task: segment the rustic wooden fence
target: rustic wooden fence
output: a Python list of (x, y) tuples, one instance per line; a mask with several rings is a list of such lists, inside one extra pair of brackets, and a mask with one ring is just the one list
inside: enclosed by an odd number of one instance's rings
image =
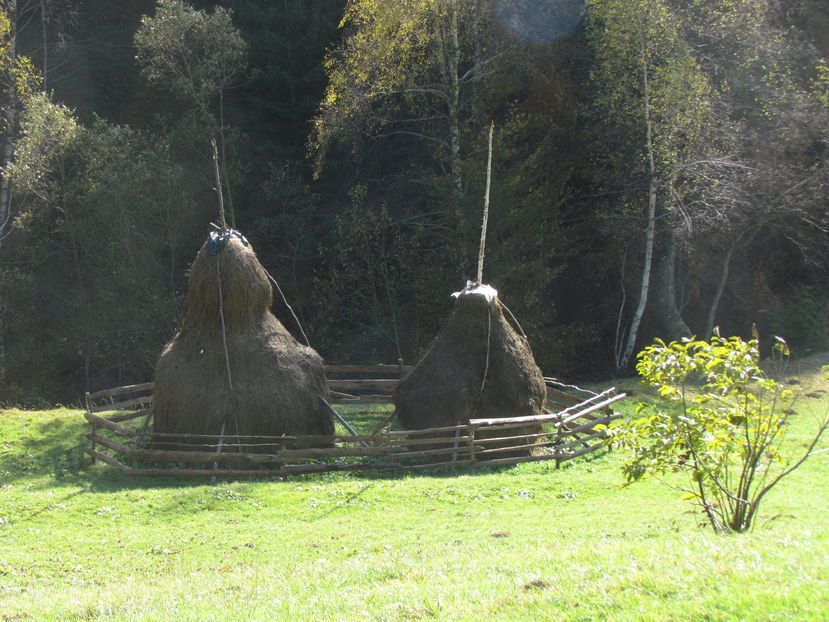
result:
[[(548, 386), (548, 412), (528, 417), (472, 419), (468, 424), (416, 430), (391, 430), (387, 424), (370, 434), (356, 434), (331, 404), (326, 403), (333, 417), (349, 430), (349, 435), (319, 436), (253, 436), (152, 433), (150, 424), (153, 382), (128, 386), (87, 394), (85, 417), (89, 424), (87, 453), (94, 459), (110, 464), (130, 476), (217, 477), (264, 477), (340, 471), (398, 471), (481, 464), (492, 466), (551, 460), (557, 464), (603, 447), (604, 426), (620, 416), (609, 407), (626, 395), (610, 389), (597, 394), (558, 383), (554, 378), (545, 379)], [(400, 376), (410, 369), (403, 366), (384, 365), (380, 366), (326, 366), (333, 404), (389, 402)], [(543, 432), (515, 434), (516, 426)], [(163, 437), (164, 449), (154, 447), (158, 437)], [(376, 378), (380, 375), (397, 376), (393, 378)]]

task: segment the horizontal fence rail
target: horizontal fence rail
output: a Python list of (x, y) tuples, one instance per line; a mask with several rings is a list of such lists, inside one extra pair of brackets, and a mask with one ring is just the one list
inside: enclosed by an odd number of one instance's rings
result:
[[(89, 425), (87, 454), (132, 476), (211, 477), (282, 477), (312, 473), (346, 471), (403, 471), (458, 466), (496, 466), (553, 460), (557, 466), (570, 459), (596, 451), (605, 445), (605, 426), (621, 416), (609, 407), (626, 396), (612, 388), (597, 394), (547, 378), (548, 400), (546, 411), (533, 416), (471, 419), (468, 424), (413, 430), (391, 430), (386, 426), (372, 434), (358, 434), (331, 404), (391, 402), (398, 380), (412, 368), (400, 365), (330, 366), (326, 367), (332, 403), (322, 400), (333, 419), (351, 433), (347, 435), (250, 436), (154, 433), (151, 428), (153, 383), (135, 384), (87, 394), (85, 418)], [(385, 375), (393, 378), (356, 377)]]

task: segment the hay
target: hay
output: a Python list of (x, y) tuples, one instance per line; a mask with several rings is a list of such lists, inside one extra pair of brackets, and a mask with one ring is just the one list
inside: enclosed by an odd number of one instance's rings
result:
[[(401, 425), (408, 429), (420, 429), (469, 423), (472, 418), (509, 417), (533, 415), (542, 412), (546, 397), (546, 388), (542, 374), (535, 362), (528, 341), (516, 332), (507, 321), (497, 297), (490, 299), (484, 295), (466, 290), (459, 295), (455, 308), (426, 353), (410, 373), (399, 385), (395, 394), (396, 413)], [(506, 436), (541, 432), (539, 425), (489, 431), (488, 435)]]
[[(318, 399), (329, 396), (321, 358), (312, 348), (299, 344), (271, 313), (272, 289), (267, 275), (250, 246), (232, 234), (218, 255), (209, 255), (206, 242), (199, 251), (191, 267), (189, 285), (181, 329), (162, 351), (156, 367), (153, 403), (153, 430), (157, 433), (207, 434), (219, 435), (223, 428), (229, 443), (234, 436), (331, 435), (334, 431), (333, 423)], [(225, 328), (224, 337), (220, 311), (220, 286)], [(257, 451), (256, 447), (246, 447), (245, 451)], [(268, 452), (272, 447), (258, 448)], [(225, 339), (229, 365), (225, 353)]]

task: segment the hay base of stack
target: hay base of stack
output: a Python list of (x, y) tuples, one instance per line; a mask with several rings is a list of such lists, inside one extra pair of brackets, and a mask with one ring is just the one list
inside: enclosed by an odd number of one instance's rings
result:
[[(405, 429), (420, 429), (465, 424), (474, 418), (517, 417), (542, 413), (546, 398), (546, 388), (542, 373), (536, 364), (528, 341), (507, 322), (495, 290), (487, 285), (477, 285), (458, 292), (455, 308), (425, 354), (406, 378), (401, 381), (395, 394), (396, 415)], [(476, 438), (494, 438), (541, 433), (543, 428), (537, 424), (477, 431)], [(532, 448), (492, 454), (493, 458), (532, 454)], [(526, 443), (520, 439), (518, 443), (500, 442), (485, 445), (486, 449)]]
[(268, 276), (247, 241), (239, 233), (231, 231), (221, 236), (214, 234), (200, 249), (191, 267), (183, 321), (180, 330), (162, 351), (156, 367), (153, 403), (153, 428), (160, 448), (205, 450), (217, 440), (172, 438), (164, 434), (224, 435), (228, 451), (269, 453), (275, 449), (274, 442), (241, 437), (242, 447), (234, 447), (237, 437), (295, 435), (332, 435), (335, 427), (319, 398), (329, 398), (322, 359), (313, 349), (297, 342), (271, 312), (272, 290)]

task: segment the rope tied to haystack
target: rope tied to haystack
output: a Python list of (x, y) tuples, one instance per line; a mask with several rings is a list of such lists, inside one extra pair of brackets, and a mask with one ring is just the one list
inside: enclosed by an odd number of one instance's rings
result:
[[(398, 383), (394, 398), (397, 417), (404, 427), (414, 429), (465, 424), (473, 418), (500, 417), (519, 417), (538, 414), (543, 408), (546, 398), (546, 387), (543, 376), (535, 361), (526, 335), (511, 312), (498, 299), (498, 292), (483, 281), (491, 183), (494, 124), (490, 125), (487, 165), (487, 177), (476, 280), (468, 281), (464, 289), (453, 294), (457, 301), (455, 308), (438, 333), (427, 351), (408, 375)], [(539, 423), (515, 427), (527, 433), (527, 438), (538, 438), (541, 430)], [(476, 438), (505, 434), (505, 430), (499, 429), (494, 432), (475, 431)], [(526, 447), (513, 448), (519, 453), (533, 452), (529, 441)], [(505, 312), (510, 316), (518, 331), (506, 320)], [(483, 313), (488, 317), (483, 326)]]
[[(427, 351), (410, 373), (398, 384), (395, 402), (398, 419), (404, 428), (417, 429), (465, 424), (472, 419), (495, 417), (518, 417), (536, 415), (543, 410), (546, 394), (543, 376), (535, 362), (528, 342), (507, 319), (496, 290), (491, 286), (472, 282), (456, 294), (457, 302), (454, 309)], [(475, 430), (475, 441), (502, 436), (512, 436), (525, 433), (535, 438), (541, 431), (536, 424), (516, 425), (514, 433), (503, 434), (504, 430)], [(523, 455), (532, 452), (531, 442), (525, 447), (515, 448), (516, 453)]]
[[(231, 238), (238, 238), (245, 246), (249, 246), (249, 242), (238, 230), (231, 229), (210, 232), (206, 249), (211, 256), (217, 256), (226, 245)], [(266, 275), (271, 282), (275, 287), (283, 303), (288, 310), (293, 319), (307, 346), (311, 347), (310, 341), (296, 313), (288, 301), (279, 284), (273, 276), (263, 267)]]
[(274, 279), (263, 268), (246, 238), (226, 222), (216, 144), (212, 142), (219, 208), (219, 220), (197, 254), (191, 266), (182, 322), (175, 336), (164, 348), (158, 359), (153, 404), (153, 430), (161, 445), (171, 442), (164, 434), (219, 434), (218, 453), (234, 425), (238, 449), (240, 436), (318, 435), (329, 436), (334, 432), (333, 422), (318, 400), (329, 396), (321, 357), (311, 347), (299, 344), (271, 312)]
[[(249, 245), (246, 239), (238, 232), (231, 229), (220, 235), (216, 232), (210, 232), (207, 244), (207, 253), (216, 257), (217, 288), (222, 337), (228, 386), (230, 394), (234, 394), (229, 351), (227, 343), (227, 330), (224, 313), (223, 302), (222, 282), (219, 253), (226, 245), (232, 234), (239, 238), (245, 246)], [(222, 423), (219, 440), (216, 452), (221, 453), (227, 423), (226, 418)], [(240, 445), (238, 417), (234, 409), (233, 413), (237, 442), (237, 451), (241, 451)], [(214, 469), (218, 467), (215, 463)]]
[[(467, 281), (467, 285), (463, 290), (453, 293), (452, 296), (456, 298), (467, 295), (479, 295), (484, 297), (488, 304), (492, 304), (498, 296), (498, 291), (489, 285), (478, 282)], [(473, 410), (473, 414), (477, 409), (483, 396), (489, 370), (490, 360), (490, 350), (492, 334), (492, 319), (491, 310), (487, 307), (487, 325), (486, 352), (480, 389)]]
[(226, 229), (218, 231), (211, 231), (208, 237), (206, 250), (209, 255), (216, 256), (227, 244), (232, 237), (240, 240), (244, 246), (249, 246), (248, 240), (238, 231), (234, 229)]
[(218, 230), (209, 240), (206, 230), (203, 244), (191, 267), (183, 317), (177, 334), (164, 348), (156, 368), (156, 394), (154, 398), (154, 431), (158, 433), (210, 434), (224, 437), (222, 454), (232, 449), (228, 441), (236, 436), (259, 435), (263, 436), (333, 434), (333, 422), (319, 402), (319, 397), (328, 397), (322, 360), (316, 352), (294, 338), (272, 313), (273, 292), (270, 280), (253, 251), (253, 243), (245, 244), (240, 234)]
[(226, 229), (219, 231), (211, 231), (206, 242), (206, 250), (209, 255), (216, 257), (217, 292), (218, 294), (218, 307), (221, 327), (222, 341), (224, 349), (228, 387), (231, 394), (233, 393), (233, 385), (229, 353), (227, 343), (227, 330), (223, 304), (222, 278), (221, 273), (219, 254), (226, 246), (228, 242), (231, 238), (235, 238), (241, 241), (244, 246), (249, 246), (249, 242), (240, 232), (233, 229)]

